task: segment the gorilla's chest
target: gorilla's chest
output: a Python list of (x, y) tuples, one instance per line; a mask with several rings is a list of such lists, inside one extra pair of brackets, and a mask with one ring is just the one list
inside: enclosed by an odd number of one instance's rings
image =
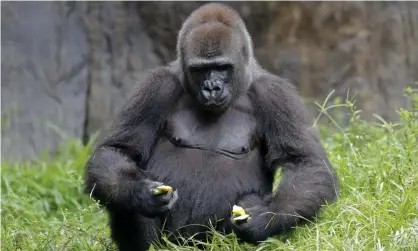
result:
[[(206, 119), (196, 114), (196, 110), (185, 108), (177, 109), (167, 118), (163, 137), (159, 140), (147, 166), (149, 173), (158, 180), (177, 189), (179, 194), (179, 199), (168, 216), (167, 227), (170, 231), (189, 224), (194, 225), (208, 224), (209, 220), (215, 222), (229, 216), (231, 208), (242, 195), (256, 191), (262, 194), (271, 191), (271, 177), (263, 170), (264, 164), (258, 141), (256, 136), (257, 124), (252, 112), (241, 107), (231, 109), (216, 119)], [(199, 232), (193, 228), (182, 229), (191, 233)]]
[(165, 134), (169, 141), (177, 147), (190, 148), (212, 151), (231, 157), (236, 158), (247, 154), (256, 147), (257, 140), (255, 136), (256, 124), (255, 118), (251, 114), (235, 109), (231, 109), (221, 116), (217, 118), (206, 118), (197, 115), (195, 110), (191, 109), (183, 109), (175, 112), (172, 116), (168, 118), (165, 131)]

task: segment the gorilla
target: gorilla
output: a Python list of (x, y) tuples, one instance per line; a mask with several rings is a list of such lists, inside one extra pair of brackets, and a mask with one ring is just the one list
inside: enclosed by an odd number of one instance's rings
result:
[[(162, 233), (176, 233), (172, 236), (206, 238), (209, 225), (216, 230), (225, 234), (234, 233), (242, 241), (255, 244), (268, 238), (288, 231), (299, 224), (316, 217), (323, 205), (334, 202), (338, 195), (338, 179), (317, 134), (307, 118), (305, 109), (295, 87), (286, 80), (275, 75), (262, 68), (254, 57), (252, 41), (243, 21), (237, 12), (228, 6), (217, 3), (209, 3), (192, 12), (184, 23), (178, 35), (176, 60), (149, 71), (132, 96), (116, 115), (106, 133), (101, 135), (86, 165), (85, 190), (108, 211), (111, 236), (120, 250), (147, 250), (151, 244), (160, 241)], [(273, 187), (275, 174), (280, 168), (281, 174), (276, 193)], [(237, 208), (243, 211), (238, 217), (232, 211)]]

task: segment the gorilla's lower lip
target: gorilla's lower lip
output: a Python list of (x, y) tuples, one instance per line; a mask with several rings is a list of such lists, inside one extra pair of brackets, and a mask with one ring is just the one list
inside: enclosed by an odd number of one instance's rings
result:
[(225, 97), (225, 98), (219, 101), (210, 100), (204, 103), (205, 106), (220, 106), (224, 104), (227, 100), (227, 97)]

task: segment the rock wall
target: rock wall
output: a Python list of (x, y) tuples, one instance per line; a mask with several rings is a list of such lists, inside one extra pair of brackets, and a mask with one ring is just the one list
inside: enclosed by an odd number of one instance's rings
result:
[[(146, 70), (174, 59), (177, 31), (189, 13), (206, 2), (1, 2), (2, 25), (1, 48), (2, 55), (1, 93), (2, 115), (2, 157), (8, 159), (33, 159), (45, 150), (53, 154), (58, 144), (67, 137), (85, 138), (109, 122), (113, 115), (131, 92), (131, 88), (141, 80)], [(353, 94), (364, 117), (371, 119), (373, 113), (378, 113), (387, 119), (397, 120), (396, 109), (408, 105), (402, 90), (418, 78), (418, 2), (228, 2), (242, 14), (254, 41), (256, 57), (265, 68), (291, 80), (296, 84), (313, 113), (317, 111), (311, 101), (322, 100), (333, 89), (337, 95), (345, 96), (348, 90)]]
[(8, 159), (22, 158), (33, 159), (41, 152), (46, 150), (52, 153), (60, 141), (66, 137), (81, 137), (84, 132), (84, 126), (86, 118), (86, 109), (87, 90), (89, 85), (87, 59), (89, 48), (86, 31), (82, 22), (82, 13), (74, 10), (73, 6), (62, 2), (1, 2), (1, 95), (2, 129), (1, 133), (2, 157)]

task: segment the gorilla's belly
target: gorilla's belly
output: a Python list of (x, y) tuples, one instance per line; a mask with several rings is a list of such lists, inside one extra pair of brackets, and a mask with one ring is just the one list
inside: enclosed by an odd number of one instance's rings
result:
[[(204, 150), (183, 148), (176, 147), (167, 141), (158, 144), (148, 164), (147, 169), (157, 180), (178, 190), (179, 198), (177, 202), (169, 214), (166, 223), (166, 229), (173, 230), (191, 224), (208, 224), (209, 220), (214, 224), (216, 221), (229, 218), (233, 204), (236, 204), (241, 195), (253, 192), (264, 194), (269, 193), (272, 187), (272, 181), (269, 180), (262, 169), (262, 158), (257, 151), (252, 151), (240, 157), (240, 159), (235, 159), (219, 153)], [(192, 227), (180, 232), (192, 232), (196, 230)]]

